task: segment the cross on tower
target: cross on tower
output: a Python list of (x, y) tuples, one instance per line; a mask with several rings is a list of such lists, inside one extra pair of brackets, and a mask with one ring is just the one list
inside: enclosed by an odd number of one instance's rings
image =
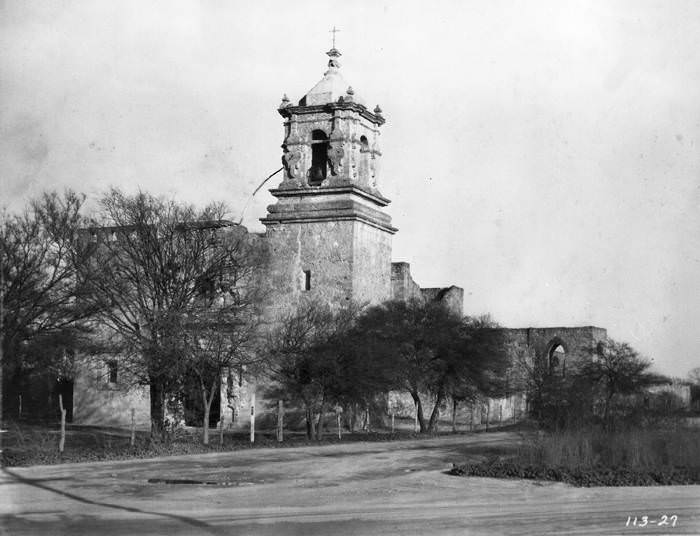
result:
[(336, 41), (336, 33), (341, 31), (334, 26), (332, 30), (331, 30), (328, 32), (333, 34), (332, 43), (332, 48), (335, 49)]

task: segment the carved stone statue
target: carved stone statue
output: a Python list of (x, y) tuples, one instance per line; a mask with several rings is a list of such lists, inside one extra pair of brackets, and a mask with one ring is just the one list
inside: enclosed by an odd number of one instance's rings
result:
[(282, 162), (286, 172), (288, 179), (298, 179), (300, 176), (300, 172), (299, 165), (301, 158), (301, 152), (297, 149), (292, 150), (285, 150), (285, 151), (282, 157)]

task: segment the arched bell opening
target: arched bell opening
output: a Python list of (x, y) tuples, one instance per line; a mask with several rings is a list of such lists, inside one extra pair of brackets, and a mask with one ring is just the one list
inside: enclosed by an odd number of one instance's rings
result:
[(308, 186), (320, 186), (327, 176), (328, 172), (328, 153), (329, 145), (328, 138), (325, 132), (321, 130), (313, 130), (312, 135), (311, 147), (312, 157), (311, 167), (308, 172)]

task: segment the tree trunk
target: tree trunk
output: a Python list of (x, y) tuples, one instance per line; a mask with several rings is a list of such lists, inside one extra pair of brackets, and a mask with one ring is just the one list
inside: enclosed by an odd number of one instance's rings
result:
[(609, 419), (609, 412), (612, 399), (614, 395), (614, 392), (610, 392), (606, 398), (604, 410), (604, 414), (603, 418), (604, 426), (609, 430), (612, 428)]
[(440, 412), (440, 407), (445, 398), (445, 393), (443, 387), (439, 388), (435, 404), (429, 421), (428, 428), (428, 432), (432, 432), (436, 430), (436, 427), (438, 423)]
[(316, 440), (320, 441), (322, 438), (323, 434), (323, 430), (324, 406), (322, 405), (319, 412), (316, 425)]
[(307, 439), (312, 440), (315, 435), (315, 429), (314, 425), (313, 414), (311, 408), (307, 407), (306, 412), (306, 431)]
[(165, 418), (164, 405), (164, 392), (161, 384), (158, 380), (151, 378), (150, 385), (150, 408), (151, 430), (151, 438), (157, 440), (164, 440), (164, 422)]
[(357, 404), (353, 404), (350, 413), (350, 432), (352, 433), (356, 431), (357, 423)]
[(413, 399), (416, 406), (416, 413), (419, 425), (420, 432), (422, 433), (426, 432), (426, 424), (423, 412), (422, 404), (418, 392), (413, 389), (410, 393)]
[(209, 445), (209, 420), (211, 403), (214, 397), (209, 397), (206, 389), (203, 385), (201, 390), (204, 406), (203, 429), (203, 433), (202, 440), (204, 445)]

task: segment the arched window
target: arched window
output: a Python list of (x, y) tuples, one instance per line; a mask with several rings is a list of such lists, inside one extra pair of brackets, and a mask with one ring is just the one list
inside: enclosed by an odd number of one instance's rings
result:
[(361, 148), (361, 152), (369, 152), (369, 145), (366, 136), (362, 135), (360, 138)]
[(553, 344), (549, 353), (549, 361), (550, 373), (555, 374), (561, 372), (561, 376), (566, 377), (566, 351), (562, 344), (558, 343)]
[(311, 167), (308, 173), (308, 184), (311, 186), (319, 186), (327, 176), (328, 162), (328, 151), (329, 145), (327, 135), (321, 130), (314, 130), (312, 133), (311, 150), (312, 148), (312, 160)]

